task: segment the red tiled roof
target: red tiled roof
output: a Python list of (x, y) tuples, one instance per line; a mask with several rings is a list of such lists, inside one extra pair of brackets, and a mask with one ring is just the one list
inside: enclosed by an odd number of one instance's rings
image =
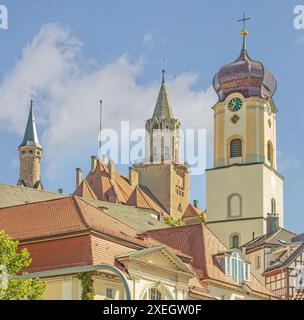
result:
[[(229, 284), (239, 286), (231, 277), (227, 276), (216, 261), (215, 256), (228, 250), (225, 246), (212, 232), (205, 224), (200, 223), (191, 225), (166, 229), (152, 230), (145, 232), (147, 234), (163, 243), (176, 249), (188, 255), (193, 257), (192, 265), (196, 273), (201, 280), (211, 279)], [(268, 295), (273, 295), (251, 274), (251, 280), (248, 286), (253, 290)]]
[[(127, 178), (118, 172), (114, 172), (111, 178), (108, 168), (101, 160), (97, 160), (97, 164), (95, 170), (90, 172), (85, 179), (86, 183), (90, 189), (96, 196), (98, 200), (110, 202), (126, 204), (140, 208), (152, 209), (165, 216), (169, 215), (163, 207), (149, 190), (149, 189), (141, 185), (136, 186), (132, 186)], [(90, 192), (82, 187), (78, 187), (74, 194), (83, 197), (91, 197)], [(85, 183), (83, 183), (84, 187)]]
[(66, 238), (61, 238), (52, 240), (29, 243), (21, 243), (19, 246), (20, 249), (27, 248), (30, 253), (30, 255), (32, 262), (29, 267), (22, 271), (31, 272), (40, 272), (44, 271), (89, 265), (93, 264), (93, 260), (91, 246), (91, 236), (87, 234)]
[(88, 199), (97, 200), (97, 197), (94, 192), (89, 185), (86, 180), (87, 179), (83, 179), (79, 186), (77, 188), (75, 192), (74, 193), (75, 196), (83, 197)]
[(199, 217), (202, 213), (199, 209), (194, 207), (194, 206), (189, 203), (189, 204), (183, 216), (183, 220), (185, 218)]
[(298, 289), (300, 290), (296, 290), (296, 292), (292, 300), (304, 300), (304, 289)]
[[(30, 267), (32, 272), (53, 269), (100, 263), (114, 263), (114, 256), (136, 249), (151, 247), (160, 245), (159, 241), (155, 240), (148, 236), (140, 236), (136, 230), (116, 219), (102, 210), (98, 209), (82, 199), (74, 196), (63, 198), (4, 208), (0, 209), (0, 230), (4, 230), (12, 239), (20, 241), (20, 247), (26, 247), (30, 250), (33, 262)], [(192, 258), (170, 247), (170, 249), (182, 259), (188, 262)]]

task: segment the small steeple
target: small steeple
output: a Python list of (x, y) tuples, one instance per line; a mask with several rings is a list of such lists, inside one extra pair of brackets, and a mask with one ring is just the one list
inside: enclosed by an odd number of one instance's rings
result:
[(153, 118), (167, 119), (174, 118), (173, 113), (168, 97), (165, 80), (165, 71), (163, 68), (162, 73), (162, 79), (161, 86), (158, 97), (157, 101), (153, 115)]
[(18, 147), (31, 146), (32, 146), (43, 149), (42, 148), (39, 142), (36, 127), (35, 120), (33, 112), (33, 101), (31, 98), (31, 103), (30, 110), (29, 114), (26, 128), (23, 140), (20, 146)]
[(20, 168), (19, 181), (18, 179), (17, 185), (25, 187), (33, 188), (43, 190), (43, 186), (41, 182), (40, 171), (40, 163), (42, 155), (42, 148), (39, 142), (37, 133), (33, 111), (33, 100), (31, 100), (31, 105), (25, 132), (23, 140), (21, 144), (18, 149), (19, 150)]

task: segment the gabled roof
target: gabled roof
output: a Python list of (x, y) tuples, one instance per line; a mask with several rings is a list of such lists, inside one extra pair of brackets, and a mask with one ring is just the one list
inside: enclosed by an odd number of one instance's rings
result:
[(163, 76), (161, 85), (157, 101), (152, 118), (167, 119), (173, 119), (173, 113), (168, 97), (168, 95), (166, 87), (164, 75), (165, 71), (163, 69)]
[(22, 240), (82, 231), (87, 230), (96, 230), (102, 232), (109, 232), (123, 238), (136, 237), (136, 231), (132, 228), (122, 223), (101, 210), (90, 205), (81, 199), (76, 197), (68, 197), (64, 198), (4, 208), (0, 209), (0, 229), (3, 230), (16, 240)]
[[(168, 216), (168, 213), (150, 191), (147, 187), (140, 185), (132, 186), (128, 178), (117, 172), (114, 172), (111, 177), (108, 168), (101, 159), (99, 159), (94, 171), (89, 173), (85, 179), (86, 183), (95, 195), (98, 200), (121, 204), (125, 204), (141, 208), (154, 210), (164, 216)], [(87, 192), (78, 187), (74, 194), (83, 197), (93, 198)]]
[[(264, 274), (268, 273), (268, 272), (285, 268), (289, 266), (298, 256), (304, 252), (304, 242), (303, 244), (299, 244), (298, 248), (293, 251), (285, 260), (271, 265), (265, 270)], [(286, 249), (287, 251), (287, 248)]]
[(97, 200), (83, 199), (88, 203), (98, 208), (102, 208), (106, 212), (119, 220), (124, 223), (141, 232), (144, 232), (148, 230), (164, 228), (171, 228), (161, 219), (157, 219), (157, 216), (159, 216), (159, 213), (153, 210), (149, 209), (145, 209), (127, 205), (119, 204)]
[(187, 207), (183, 216), (183, 219), (186, 218), (199, 217), (202, 213), (199, 209), (195, 207), (191, 204), (189, 203), (188, 207)]
[(32, 100), (31, 102), (31, 105), (27, 123), (23, 140), (20, 146), (18, 147), (29, 146), (33, 146), (42, 149), (42, 148), (39, 142), (36, 127), (35, 120), (33, 112)]
[[(138, 250), (130, 252), (116, 256), (116, 260), (123, 261), (124, 259), (135, 260), (139, 260), (143, 257), (153, 254), (153, 255), (159, 253), (172, 261), (179, 271), (182, 271), (190, 274), (194, 276), (194, 274), (190, 268), (185, 264), (171, 251), (170, 251), (168, 247), (164, 245), (160, 245), (160, 246), (151, 247), (146, 249)], [(189, 261), (193, 258), (188, 256)], [(183, 258), (187, 258), (186, 254)]]
[(94, 192), (89, 185), (86, 180), (87, 179), (83, 179), (79, 186), (77, 188), (75, 192), (74, 193), (75, 196), (77, 196), (89, 199), (96, 200), (97, 200), (97, 197)]
[(304, 242), (304, 233), (296, 235), (294, 238), (292, 238), (292, 242)]
[[(226, 275), (221, 264), (220, 265), (215, 257), (224, 252), (228, 251), (224, 244), (219, 240), (205, 224), (198, 223), (193, 225), (178, 227), (162, 230), (152, 230), (147, 232), (147, 234), (163, 243), (181, 251), (186, 254), (193, 257), (191, 264), (200, 280), (212, 280), (241, 288), (242, 286), (235, 281), (230, 277)], [(257, 280), (253, 274), (251, 274), (251, 279), (247, 286), (253, 291), (257, 293), (274, 296), (271, 292)]]
[(273, 246), (281, 245), (280, 240), (284, 241), (285, 242), (290, 243), (295, 235), (294, 233), (290, 231), (283, 228), (279, 228), (276, 232), (268, 236), (267, 235), (263, 235), (255, 239), (248, 242), (241, 247), (246, 247), (246, 250), (251, 251), (261, 247), (262, 246), (268, 245)]
[[(137, 230), (115, 218), (102, 208), (98, 208), (90, 204), (84, 199), (74, 196), (69, 197), (10, 207), (0, 208), (0, 230), (4, 230), (7, 234), (15, 240), (24, 241), (31, 241), (34, 239), (40, 239), (63, 235), (75, 234), (86, 232), (97, 232), (136, 246), (142, 247), (159, 246), (159, 241), (155, 240), (148, 236), (142, 237)], [(182, 252), (180, 256), (185, 256)]]

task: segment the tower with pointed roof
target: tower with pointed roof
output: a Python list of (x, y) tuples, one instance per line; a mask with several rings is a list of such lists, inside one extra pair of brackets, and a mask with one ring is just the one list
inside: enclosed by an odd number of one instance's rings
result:
[(179, 120), (174, 117), (171, 105), (169, 99), (165, 79), (165, 70), (162, 70), (162, 80), (160, 89), (152, 118), (148, 119), (146, 122), (146, 162), (178, 162), (179, 152), (179, 132), (180, 124)]
[(21, 186), (38, 189), (42, 190), (43, 188), (41, 181), (40, 174), (40, 163), (42, 155), (43, 150), (39, 142), (36, 127), (34, 115), (33, 110), (33, 101), (31, 100), (30, 110), (27, 123), (23, 140), (18, 149), (19, 150), (20, 168), (20, 174), (19, 179), (17, 185)]
[(165, 70), (162, 70), (162, 78), (161, 85), (152, 118), (146, 120), (146, 151), (144, 163), (134, 166), (139, 175), (139, 183), (147, 187), (153, 194), (171, 216), (175, 220), (181, 219), (189, 203), (189, 172), (187, 166), (179, 162), (179, 132), (181, 125), (180, 121), (174, 117), (172, 107), (169, 100), (165, 78)]
[[(246, 46), (246, 38), (248, 34), (244, 26), (241, 32), (243, 42), (239, 57), (233, 62), (223, 66), (215, 76), (213, 85), (218, 97), (218, 102), (213, 106), (214, 114), (214, 163), (212, 169), (207, 170), (206, 177), (206, 204), (209, 227), (222, 239), (227, 246), (236, 247), (251, 240), (255, 237), (265, 234), (267, 229), (266, 221), (268, 214), (277, 214), (280, 226), (284, 226), (283, 189), (283, 177), (277, 172), (276, 125), (277, 109), (273, 100), (273, 96), (276, 90), (276, 81), (273, 75), (265, 68), (263, 64), (250, 58)], [(243, 22), (247, 20), (244, 16)]]

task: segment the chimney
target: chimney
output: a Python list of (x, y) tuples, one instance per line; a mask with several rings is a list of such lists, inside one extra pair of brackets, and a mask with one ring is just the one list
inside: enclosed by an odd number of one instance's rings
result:
[(114, 179), (114, 174), (116, 170), (115, 169), (115, 164), (113, 160), (110, 160), (108, 164), (108, 168), (111, 179)]
[(279, 219), (277, 214), (271, 213), (272, 214), (268, 214), (266, 219), (267, 227), (267, 236), (274, 234), (279, 228)]
[(198, 208), (198, 200), (194, 200), (193, 202), (193, 206), (196, 208)]
[(130, 184), (134, 187), (138, 186), (139, 182), (139, 174), (137, 170), (135, 168), (131, 167), (129, 169), (129, 180)]
[(91, 172), (94, 172), (96, 168), (97, 164), (97, 160), (96, 156), (91, 156)]
[(78, 188), (78, 187), (81, 183), (83, 179), (82, 170), (79, 168), (77, 168), (76, 171), (76, 188)]

